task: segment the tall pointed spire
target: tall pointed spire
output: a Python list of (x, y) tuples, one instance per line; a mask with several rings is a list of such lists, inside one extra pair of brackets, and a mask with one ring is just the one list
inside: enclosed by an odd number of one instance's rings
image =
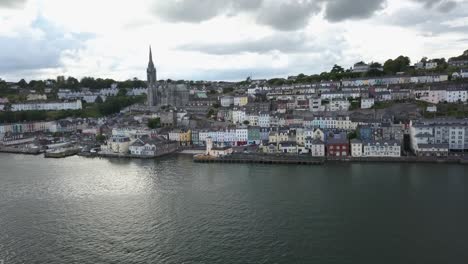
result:
[(152, 53), (151, 44), (149, 47), (149, 61), (148, 68), (150, 68), (154, 67), (153, 59), (152, 57)]

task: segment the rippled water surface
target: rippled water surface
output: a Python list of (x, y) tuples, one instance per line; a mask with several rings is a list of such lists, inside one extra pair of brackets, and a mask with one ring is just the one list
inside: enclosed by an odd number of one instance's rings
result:
[(41, 157), (0, 154), (0, 258), (5, 264), (16, 263), (458, 263), (468, 263), (468, 167), (451, 165), (389, 164), (338, 164), (315, 167), (229, 164), (194, 164), (190, 157), (179, 156), (156, 160), (115, 160), (74, 157), (59, 160), (45, 159)]

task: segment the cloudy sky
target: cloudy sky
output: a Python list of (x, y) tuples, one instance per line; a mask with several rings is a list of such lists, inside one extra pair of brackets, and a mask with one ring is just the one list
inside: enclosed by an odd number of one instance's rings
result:
[(249, 76), (256, 78), (283, 77), (300, 73), (311, 74), (329, 70), (335, 62), (347, 68), (359, 60), (380, 62), (402, 54), (410, 57), (413, 63), (424, 56), (433, 57), (448, 57), (458, 55), (468, 48), (468, 0), (131, 0), (0, 0), (0, 78), (12, 81), (20, 79), (53, 78), (58, 75), (74, 76), (78, 78), (85, 76), (108, 77), (120, 80), (136, 77), (144, 79), (148, 56), (148, 45), (152, 45), (159, 79), (228, 80), (241, 80)]

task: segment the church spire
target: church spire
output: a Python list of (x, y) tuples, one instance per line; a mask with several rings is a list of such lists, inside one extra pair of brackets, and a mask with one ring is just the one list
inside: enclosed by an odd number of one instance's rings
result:
[(149, 51), (149, 61), (148, 68), (154, 68), (154, 65), (152, 55), (152, 51), (151, 46), (150, 44)]

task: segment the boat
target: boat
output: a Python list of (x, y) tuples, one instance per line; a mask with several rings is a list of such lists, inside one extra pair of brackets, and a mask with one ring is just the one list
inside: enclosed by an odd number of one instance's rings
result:
[(79, 147), (71, 147), (67, 148), (60, 148), (52, 150), (47, 151), (44, 153), (44, 157), (47, 158), (63, 158), (75, 155), (79, 153), (81, 151)]

